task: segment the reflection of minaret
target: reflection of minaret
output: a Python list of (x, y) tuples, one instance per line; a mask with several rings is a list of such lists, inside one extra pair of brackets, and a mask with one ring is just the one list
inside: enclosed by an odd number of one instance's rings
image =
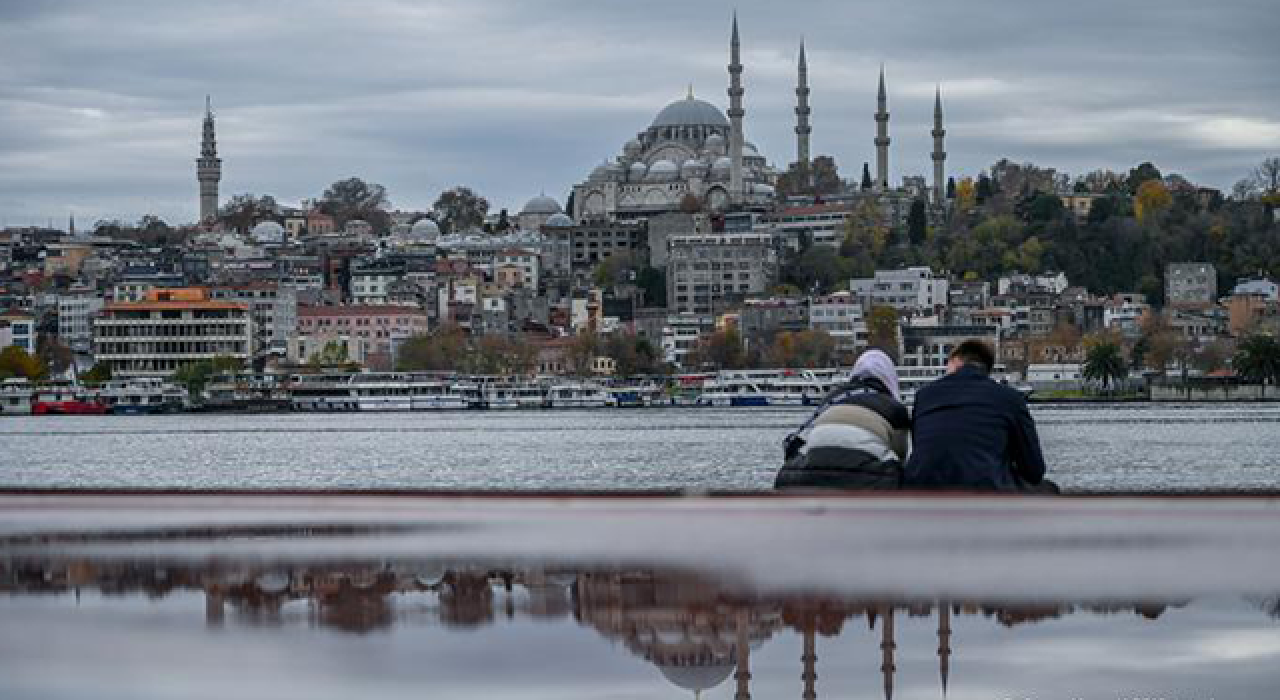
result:
[(798, 120), (795, 129), (797, 137), (797, 163), (801, 164), (807, 172), (810, 159), (810, 140), (811, 128), (809, 121), (811, 110), (808, 103), (808, 99), (810, 92), (807, 79), (807, 67), (804, 42), (801, 40), (798, 64), (798, 77), (796, 90), (797, 104), (795, 111)]
[(881, 191), (888, 189), (889, 176), (888, 171), (888, 164), (890, 139), (888, 133), (889, 113), (887, 109), (887, 96), (884, 78), (884, 70), (882, 64), (880, 72), (877, 101), (877, 111), (875, 115), (876, 127), (876, 137), (874, 141), (876, 148), (877, 169), (876, 186)]
[(894, 659), (894, 653), (896, 646), (894, 639), (894, 612), (892, 606), (886, 606), (882, 631), (882, 640), (880, 646), (882, 653), (882, 664), (881, 669), (884, 682), (884, 693), (886, 700), (891, 700), (893, 691), (893, 678), (895, 670)]
[(221, 161), (217, 155), (214, 117), (211, 107), (211, 99), (206, 95), (206, 113), (203, 126), (201, 154), (197, 161), (197, 177), (200, 189), (200, 219), (203, 222), (216, 218), (218, 206), (218, 187), (221, 175)]
[(806, 621), (803, 631), (803, 647), (802, 660), (804, 668), (802, 675), (804, 685), (803, 700), (816, 700), (815, 684), (816, 680), (816, 662), (815, 639), (816, 617), (811, 616)]
[(744, 146), (742, 97), (744, 93), (741, 81), (743, 68), (740, 58), (740, 45), (738, 27), (735, 11), (733, 18), (731, 41), (731, 57), (728, 69), (730, 77), (730, 86), (727, 92), (731, 102), (728, 114), (730, 121), (730, 157), (731, 161), (730, 180), (730, 193), (732, 198), (739, 198), (743, 191), (743, 150)]
[(946, 696), (949, 674), (949, 662), (951, 651), (950, 643), (951, 631), (951, 616), (950, 603), (944, 600), (938, 602), (938, 627), (937, 634), (939, 642), (938, 651), (940, 675), (943, 695)]
[(744, 609), (738, 612), (736, 624), (736, 666), (735, 679), (737, 686), (734, 700), (751, 700), (749, 683), (751, 678), (749, 666), (750, 642), (748, 634), (748, 611)]
[(944, 171), (946, 155), (943, 140), (946, 132), (943, 128), (943, 118), (939, 86), (935, 95), (934, 127), (931, 133), (933, 140), (933, 149), (932, 156), (934, 171), (934, 204), (939, 207), (943, 204), (945, 193)]
[(225, 598), (224, 593), (219, 586), (213, 586), (206, 589), (205, 593), (206, 599), (205, 613), (206, 625), (210, 627), (218, 627), (222, 626), (225, 616)]

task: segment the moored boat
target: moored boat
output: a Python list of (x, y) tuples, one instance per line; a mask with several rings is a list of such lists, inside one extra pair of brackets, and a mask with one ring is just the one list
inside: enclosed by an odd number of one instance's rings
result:
[(0, 383), (0, 415), (30, 415), (32, 411), (32, 401), (35, 391), (35, 386), (26, 378), (9, 378)]
[(99, 397), (113, 414), (149, 414), (179, 412), (188, 407), (189, 403), (188, 393), (186, 389), (157, 378), (133, 378), (129, 379), (108, 381), (99, 391)]
[(59, 384), (42, 385), (37, 388), (32, 399), (31, 414), (36, 415), (103, 415), (109, 413), (109, 408), (104, 401), (82, 387), (70, 384)]

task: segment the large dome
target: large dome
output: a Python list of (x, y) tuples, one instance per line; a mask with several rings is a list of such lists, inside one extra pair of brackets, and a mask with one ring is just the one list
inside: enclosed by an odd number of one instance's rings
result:
[(274, 221), (267, 220), (258, 223), (251, 230), (250, 235), (255, 242), (260, 243), (278, 243), (283, 241), (285, 237), (285, 230), (280, 224)]
[(654, 119), (650, 128), (663, 127), (696, 126), (705, 126), (728, 127), (729, 123), (723, 112), (717, 107), (708, 102), (696, 98), (691, 95), (685, 98), (671, 103), (662, 109)]
[(549, 217), (545, 223), (544, 226), (548, 228), (572, 228), (574, 225), (574, 220), (564, 213), (558, 213)]
[(545, 195), (540, 195), (529, 200), (521, 211), (520, 214), (551, 214), (560, 213), (562, 210), (558, 202), (554, 199)]
[(441, 234), (438, 226), (433, 220), (424, 217), (413, 224), (410, 231), (410, 237), (414, 239), (434, 241)]

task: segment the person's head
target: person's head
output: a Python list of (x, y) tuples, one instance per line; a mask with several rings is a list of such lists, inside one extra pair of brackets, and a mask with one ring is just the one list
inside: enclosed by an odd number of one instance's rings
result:
[(991, 345), (983, 341), (977, 340), (966, 340), (955, 347), (951, 352), (948, 358), (947, 369), (948, 374), (952, 373), (967, 365), (975, 367), (985, 374), (990, 374), (995, 364), (995, 352)]
[(859, 356), (852, 370), (852, 377), (856, 379), (876, 379), (886, 388), (895, 400), (900, 400), (898, 378), (895, 364), (888, 354), (881, 350), (872, 348), (865, 351)]

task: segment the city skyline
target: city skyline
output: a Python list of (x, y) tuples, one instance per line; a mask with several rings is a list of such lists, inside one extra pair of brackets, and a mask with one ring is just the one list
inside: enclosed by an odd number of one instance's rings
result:
[[(425, 210), (445, 188), (466, 184), (513, 213), (529, 198), (544, 191), (562, 201), (570, 188), (691, 84), (698, 96), (724, 109), (730, 8), (728, 4), (682, 8), (680, 17), (639, 7), (567, 3), (535, 7), (499, 1), (460, 7), (379, 3), (369, 9), (324, 3), (280, 10), (275, 22), (252, 19), (227, 5), (217, 18), (143, 1), (111, 17), (89, 4), (46, 8), (4, 8), (0, 39), (16, 56), (0, 85), (0, 225), (63, 224), (72, 213), (85, 228), (101, 217), (131, 221), (152, 212), (176, 225), (196, 220), (199, 188), (192, 177), (207, 93), (212, 93), (223, 167), (222, 200), (242, 192), (274, 195), (284, 204), (319, 195), (334, 180), (354, 175), (385, 185), (396, 208)], [(1011, 3), (988, 3), (979, 8), (861, 8), (855, 13), (839, 3), (816, 3), (804, 12), (740, 2), (746, 135), (781, 170), (794, 159), (795, 60), (802, 36), (806, 46), (814, 155), (834, 155), (845, 178), (857, 178), (864, 162), (875, 163), (875, 94), (880, 63), (884, 62), (892, 124), (891, 184), (908, 174), (929, 175), (934, 91), (940, 82), (947, 115), (947, 175), (973, 175), (1002, 156), (1078, 174), (1097, 168), (1125, 170), (1142, 160), (1224, 190), (1280, 145), (1277, 78), (1250, 67), (1255, 56), (1266, 52), (1266, 2), (1238, 2), (1230, 10), (1175, 3), (1151, 18), (1136, 9), (1113, 9), (1101, 19), (1084, 3), (1073, 25), (1058, 24), (1046, 39), (1044, 19)]]

